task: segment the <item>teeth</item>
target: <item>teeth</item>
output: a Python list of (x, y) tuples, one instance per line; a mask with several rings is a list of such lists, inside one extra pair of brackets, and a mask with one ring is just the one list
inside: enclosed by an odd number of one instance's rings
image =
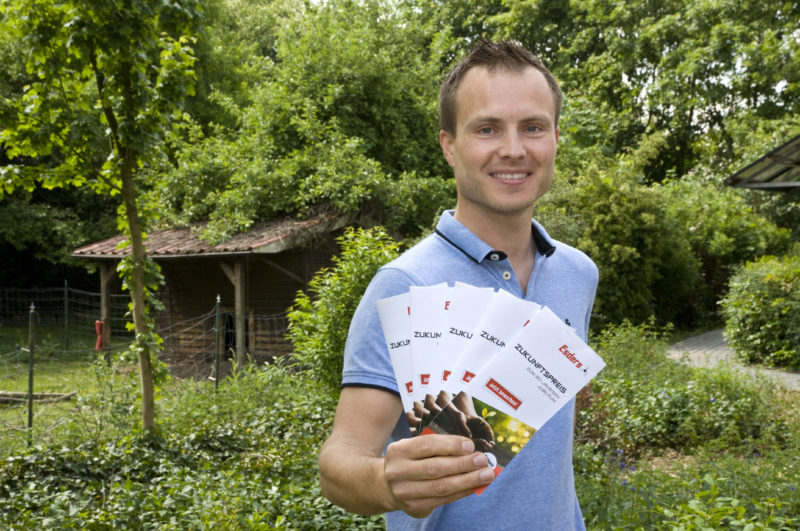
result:
[(511, 180), (517, 180), (524, 179), (527, 175), (527, 173), (491, 173), (490, 175), (494, 178), (498, 179)]

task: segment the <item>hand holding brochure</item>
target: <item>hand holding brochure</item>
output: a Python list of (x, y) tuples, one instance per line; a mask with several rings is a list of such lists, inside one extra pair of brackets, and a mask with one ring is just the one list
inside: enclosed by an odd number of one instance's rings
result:
[[(412, 287), (409, 293), (378, 301), (382, 324), (399, 387), (413, 375), (419, 382), (420, 368), (428, 375), (450, 371), (450, 377), (441, 379), (420, 392), (401, 389), (401, 396), (413, 434), (440, 433), (461, 435), (473, 439), (477, 450), (484, 452), (497, 475), (541, 427), (605, 366), (603, 360), (548, 308), (518, 298), (502, 290), (495, 292), (456, 282), (454, 287), (438, 286), (427, 288)], [(411, 325), (425, 323), (426, 338), (416, 338)], [(390, 302), (406, 311), (387, 312)], [(427, 357), (424, 361), (411, 353), (415, 353)], [(435, 336), (437, 340), (434, 348), (430, 339)], [(464, 308), (473, 301), (469, 312)]]

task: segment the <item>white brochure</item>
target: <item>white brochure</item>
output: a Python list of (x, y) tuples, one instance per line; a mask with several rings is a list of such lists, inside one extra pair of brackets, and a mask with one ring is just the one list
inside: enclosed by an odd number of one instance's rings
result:
[(452, 393), (461, 388), (464, 384), (459, 382), (460, 368), (460, 360), (462, 353), (468, 350), (470, 343), (477, 342), (480, 338), (477, 328), (491, 302), (496, 296), (493, 288), (480, 288), (461, 282), (456, 282), (453, 288), (450, 305), (444, 329), (445, 331), (440, 348), (450, 360), (449, 365), (452, 374), (447, 380), (444, 390)]
[(411, 352), (411, 339), (409, 293), (407, 292), (377, 301), (377, 308), (383, 331), (385, 340), (389, 353), (404, 410), (407, 414), (413, 410), (413, 372)]
[(450, 378), (450, 384), (447, 389), (451, 393), (456, 394), (478, 374), (484, 365), (513, 339), (534, 317), (541, 307), (537, 304), (517, 297), (502, 289), (494, 293), (488, 305), (481, 309), (476, 308), (481, 314), (481, 318), (474, 330), (475, 339), (465, 345), (454, 366), (454, 378)]
[(536, 315), (535, 319), (527, 326), (491, 361), (481, 369), (480, 375), (464, 388), (464, 392), (509, 415), (537, 430), (562, 407), (605, 366), (605, 362), (548, 308), (544, 307)]
[[(445, 407), (431, 420), (424, 422), (422, 433), (450, 433), (464, 435), (464, 425), (453, 420), (462, 416), (452, 414), (456, 410), (466, 416), (466, 427), (477, 448), (485, 453), (496, 477), (501, 472), (538, 430), (605, 366), (605, 362), (548, 308), (543, 307), (526, 327), (490, 361), (452, 401), (450, 407)], [(486, 487), (474, 489), (480, 495)]]
[(412, 286), (409, 290), (412, 365), (414, 373), (415, 400), (424, 400), (428, 394), (437, 395), (452, 372), (441, 348), (447, 320), (446, 316), (450, 308), (450, 297), (452, 290), (446, 283), (430, 286)]

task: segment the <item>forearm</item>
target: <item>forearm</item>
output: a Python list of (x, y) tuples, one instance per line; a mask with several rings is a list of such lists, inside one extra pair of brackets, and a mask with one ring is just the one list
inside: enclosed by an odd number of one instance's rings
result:
[(320, 482), (323, 495), (333, 503), (351, 512), (364, 515), (372, 515), (392, 511), (398, 509), (391, 504), (391, 497), (384, 476), (384, 458), (380, 456), (364, 454), (362, 450), (352, 447), (341, 441), (331, 438), (321, 447), (319, 460)]

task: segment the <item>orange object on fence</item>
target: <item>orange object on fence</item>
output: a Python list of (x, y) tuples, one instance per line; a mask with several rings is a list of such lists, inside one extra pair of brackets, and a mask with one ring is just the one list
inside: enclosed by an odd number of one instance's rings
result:
[(97, 352), (103, 349), (103, 320), (95, 320), (95, 328), (97, 336), (96, 344), (95, 348)]

